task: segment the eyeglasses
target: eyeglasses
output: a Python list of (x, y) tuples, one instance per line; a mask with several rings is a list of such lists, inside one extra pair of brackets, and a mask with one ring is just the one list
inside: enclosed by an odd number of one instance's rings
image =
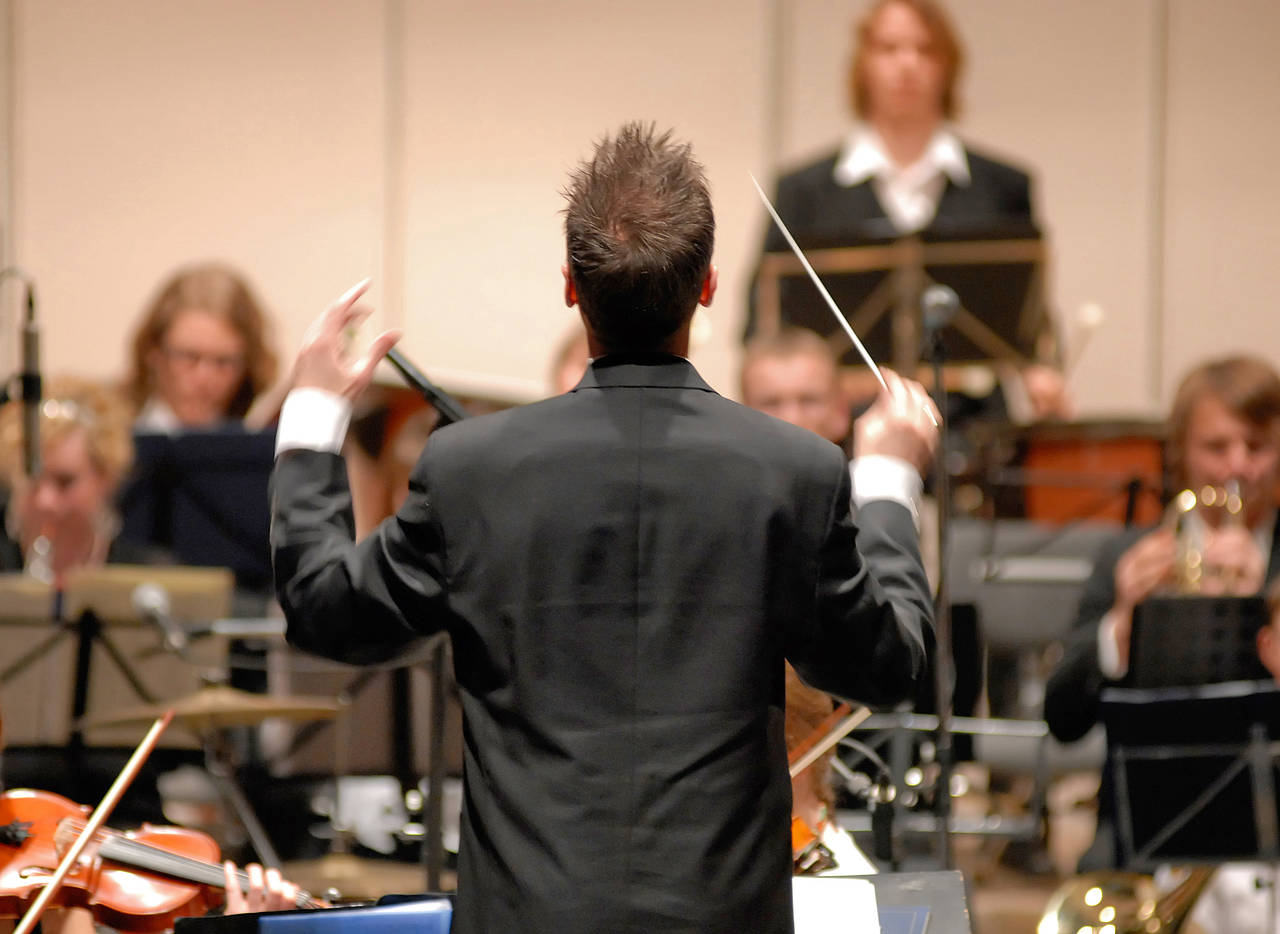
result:
[(225, 373), (239, 372), (245, 367), (245, 357), (241, 354), (211, 354), (188, 348), (166, 346), (160, 348), (171, 364), (178, 368), (189, 371), (197, 369), (202, 363), (208, 364), (212, 369)]

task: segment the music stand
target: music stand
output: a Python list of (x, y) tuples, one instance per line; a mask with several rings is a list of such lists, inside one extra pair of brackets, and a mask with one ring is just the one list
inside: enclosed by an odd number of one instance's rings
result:
[(1204, 685), (1235, 681), (1267, 680), (1270, 675), (1258, 659), (1255, 635), (1268, 618), (1263, 597), (1219, 597), (1183, 596), (1151, 598), (1135, 607), (1130, 644), (1131, 664), (1125, 686), (1139, 688), (1156, 688)]
[[(127, 647), (136, 651), (139, 631), (147, 642), (153, 641), (131, 599), (136, 586), (145, 583), (158, 585), (169, 595), (172, 617), (180, 623), (214, 619), (225, 615), (230, 605), (231, 577), (225, 570), (121, 565), (75, 571), (69, 575), (62, 592), (22, 574), (0, 575), (0, 625), (36, 630), (34, 640), (25, 632), (18, 641), (26, 649), (0, 672), (0, 688), (33, 671), (37, 662), (49, 656), (53, 664), (60, 660), (53, 655), (68, 640), (75, 637), (74, 664), (69, 704), (40, 719), (54, 732), (28, 738), (61, 746), (69, 736), (73, 744), (83, 742), (78, 722), (90, 705), (91, 691), (97, 703), (107, 702), (92, 675), (93, 648), (100, 648), (137, 699), (151, 704), (157, 693), (145, 682), (138, 658), (131, 660)], [(172, 668), (157, 664), (149, 666), (149, 674), (167, 679), (175, 674)], [(25, 694), (7, 699), (18, 706), (38, 704), (41, 699)], [(15, 726), (23, 718), (13, 717)]]
[(1125, 865), (1145, 872), (1169, 861), (1194, 862), (1280, 858), (1280, 828), (1277, 824), (1276, 768), (1280, 745), (1280, 693), (1258, 661), (1253, 638), (1266, 618), (1264, 603), (1259, 597), (1166, 597), (1149, 599), (1135, 610), (1131, 646), (1130, 670), (1124, 686), (1102, 692), (1101, 718), (1106, 728), (1116, 805), (1118, 856)]
[(1116, 806), (1118, 860), (1128, 868), (1151, 873), (1159, 864), (1280, 859), (1280, 831), (1277, 826), (1276, 769), (1280, 746), (1280, 694), (1272, 682), (1230, 682), (1195, 688), (1109, 688), (1102, 693), (1101, 717), (1106, 729)]
[[(820, 238), (801, 238), (799, 244), (874, 359), (889, 363), (901, 373), (914, 373), (921, 354), (920, 296), (932, 281), (952, 287), (960, 298), (961, 310), (941, 338), (945, 359), (954, 364), (998, 361), (1031, 362), (1036, 359), (1040, 337), (1050, 329), (1044, 298), (1044, 266), (1047, 253), (1039, 231), (1031, 224), (994, 220), (898, 239), (857, 245)], [(757, 328), (762, 334), (774, 333), (784, 324), (802, 326), (828, 337), (849, 363), (861, 362), (794, 254), (772, 251), (762, 257), (757, 285)]]
[(274, 460), (274, 431), (252, 433), (237, 431), (184, 432), (176, 435), (135, 433), (135, 464), (118, 497), (122, 522), (120, 538), (140, 544), (164, 547), (184, 565), (231, 568), (240, 587), (258, 591), (271, 588), (268, 483)]

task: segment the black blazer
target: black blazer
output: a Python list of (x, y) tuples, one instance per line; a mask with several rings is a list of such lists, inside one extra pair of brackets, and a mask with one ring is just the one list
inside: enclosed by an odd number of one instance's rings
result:
[[(818, 161), (783, 176), (778, 183), (774, 206), (801, 247), (848, 245), (892, 239), (899, 235), (880, 204), (870, 179), (852, 187), (840, 186), (832, 175), (840, 154), (838, 150)], [(934, 218), (921, 234), (926, 237), (946, 234), (961, 235), (970, 230), (1030, 230), (1034, 227), (1029, 176), (1019, 169), (965, 148), (971, 175), (970, 185), (957, 185), (948, 178)], [(775, 225), (769, 223), (763, 246), (765, 252), (787, 251), (789, 247)], [(750, 337), (755, 328), (754, 286), (744, 335)]]
[(295, 452), (281, 457), (273, 479), (273, 544), (278, 590), (293, 644), (351, 662), (386, 660), (414, 640), (443, 629), (451, 635), (464, 712), (465, 795), (454, 932), (789, 932), (792, 928), (789, 832), (790, 794), (783, 735), (783, 656), (813, 685), (841, 695), (885, 703), (907, 696), (922, 666), (922, 632), (931, 621), (931, 604), (909, 512), (896, 502), (868, 503), (855, 526), (845, 459), (835, 445), (720, 397), (680, 358), (652, 355), (596, 361), (571, 394), (448, 427), (435, 434), (413, 472), (405, 506), (358, 546), (351, 543), (352, 522), (343, 461), (335, 455)]

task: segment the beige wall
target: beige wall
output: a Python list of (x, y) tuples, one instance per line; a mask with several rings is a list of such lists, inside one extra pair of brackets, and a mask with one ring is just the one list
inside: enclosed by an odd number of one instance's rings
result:
[[(426, 371), (456, 389), (482, 384), (529, 397), (541, 390), (551, 349), (574, 317), (560, 302), (560, 185), (596, 135), (633, 116), (677, 127), (708, 165), (719, 217), (722, 287), (696, 360), (717, 387), (732, 393), (743, 289), (764, 224), (745, 172), (769, 175), (775, 158), (790, 163), (833, 145), (847, 125), (842, 88), (853, 4), (831, 0), (662, 0), (630, 5), (568, 0), (447, 4), (413, 0), (0, 0), (0, 49), (8, 48), (0, 84), (12, 91), (11, 138), (0, 137), (8, 204), (1, 201), (4, 260), (26, 266), (39, 281), (48, 370), (116, 375), (131, 322), (160, 278), (184, 260), (223, 257), (248, 271), (279, 320), (281, 346), (294, 347), (306, 322), (332, 296), (361, 275), (374, 275), (378, 319), (406, 327), (406, 350)], [(962, 133), (983, 147), (1035, 171), (1037, 208), (1054, 247), (1052, 294), (1068, 333), (1080, 305), (1097, 301), (1108, 317), (1081, 353), (1072, 383), (1085, 413), (1152, 412), (1162, 404), (1179, 369), (1205, 352), (1250, 348), (1280, 361), (1269, 318), (1280, 188), (1271, 176), (1280, 137), (1273, 116), (1280, 74), (1269, 40), (1280, 32), (1280, 6), (1267, 0), (953, 0), (951, 5), (970, 52)], [(5, 286), (0, 356), (11, 368), (17, 289)]]

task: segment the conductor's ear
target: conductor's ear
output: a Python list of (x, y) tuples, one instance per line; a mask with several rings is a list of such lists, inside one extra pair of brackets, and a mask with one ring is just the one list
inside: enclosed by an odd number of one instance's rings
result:
[(718, 268), (713, 264), (711, 264), (703, 281), (701, 292), (699, 298), (699, 304), (705, 307), (710, 305), (714, 297), (718, 283)]
[(567, 263), (561, 266), (564, 281), (564, 299), (567, 307), (572, 307), (576, 305), (578, 301), (576, 287), (574, 283)]

